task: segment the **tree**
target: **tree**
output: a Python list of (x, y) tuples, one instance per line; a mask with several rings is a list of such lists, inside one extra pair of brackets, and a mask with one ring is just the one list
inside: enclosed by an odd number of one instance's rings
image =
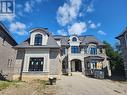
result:
[[(113, 75), (124, 75), (124, 68), (123, 61), (120, 51), (119, 53), (119, 49), (114, 49), (110, 44), (105, 41), (103, 43), (105, 44), (106, 52), (107, 56), (109, 57), (111, 69)], [(117, 48), (116, 45), (115, 47)]]

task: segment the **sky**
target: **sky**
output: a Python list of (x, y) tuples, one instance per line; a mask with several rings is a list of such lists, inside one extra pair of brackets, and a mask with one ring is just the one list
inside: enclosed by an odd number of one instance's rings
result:
[(33, 28), (48, 28), (48, 31), (52, 33), (54, 35), (71, 35), (75, 34), (80, 35), (92, 35), (96, 36), (99, 40), (108, 42), (112, 45), (113, 45), (118, 41), (114, 38), (117, 36), (127, 27), (127, 0), (15, 0), (15, 15), (0, 15), (0, 21), (3, 22), (18, 43), (20, 43), (25, 40), (29, 37), (30, 33), (29, 31)]

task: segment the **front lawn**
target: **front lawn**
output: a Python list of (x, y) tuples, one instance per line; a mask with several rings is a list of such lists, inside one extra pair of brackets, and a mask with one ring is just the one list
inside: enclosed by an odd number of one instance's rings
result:
[(14, 86), (18, 86), (20, 82), (18, 81), (0, 81), (0, 91), (7, 88), (8, 87), (13, 85)]

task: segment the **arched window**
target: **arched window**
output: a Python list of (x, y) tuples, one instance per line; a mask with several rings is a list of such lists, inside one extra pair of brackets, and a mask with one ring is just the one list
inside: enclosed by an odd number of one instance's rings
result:
[(42, 46), (42, 35), (40, 34), (36, 34), (35, 37), (34, 45), (40, 46), (41, 44)]
[(73, 36), (72, 41), (77, 41), (77, 39), (78, 38), (74, 37)]

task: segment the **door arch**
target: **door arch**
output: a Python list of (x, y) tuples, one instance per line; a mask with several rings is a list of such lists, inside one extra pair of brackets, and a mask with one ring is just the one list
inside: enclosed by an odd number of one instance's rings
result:
[(82, 67), (81, 60), (77, 59), (73, 59), (72, 61), (71, 59), (71, 71), (74, 72), (82, 72)]

